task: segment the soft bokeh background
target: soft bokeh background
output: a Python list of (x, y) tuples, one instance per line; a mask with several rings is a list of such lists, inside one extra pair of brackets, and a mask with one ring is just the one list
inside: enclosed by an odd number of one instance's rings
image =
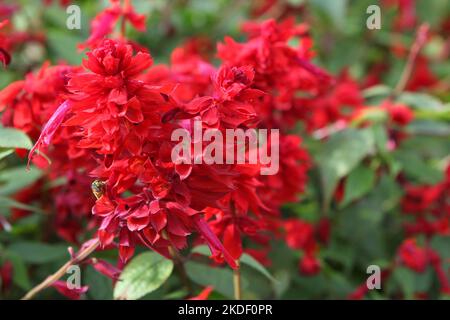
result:
[[(432, 36), (423, 51), (429, 70), (440, 82), (439, 86), (424, 86), (404, 94), (402, 100), (418, 110), (419, 119), (409, 127), (411, 135), (396, 151), (388, 154), (366, 155), (351, 173), (353, 185), (347, 187), (351, 192), (348, 199), (337, 201), (336, 194), (329, 204), (323, 202), (322, 187), (317, 166), (311, 170), (308, 187), (300, 202), (287, 205), (282, 212), (289, 217), (298, 217), (315, 223), (325, 216), (331, 220), (331, 238), (320, 250), (321, 272), (312, 276), (300, 275), (297, 262), (303, 253), (289, 249), (283, 241), (274, 239), (269, 272), (278, 280), (274, 282), (249, 268), (243, 268), (245, 298), (309, 299), (314, 298), (336, 299), (348, 297), (357, 287), (365, 282), (367, 265), (378, 264), (383, 270), (398, 261), (397, 250), (405, 238), (402, 227), (405, 219), (401, 212), (401, 201), (405, 191), (398, 175), (417, 185), (434, 185), (443, 181), (450, 153), (450, 115), (448, 111), (450, 74), (449, 46), (450, 1), (445, 0), (415, 0), (417, 20), (431, 24)], [(129, 28), (126, 35), (149, 49), (156, 63), (167, 63), (174, 48), (193, 37), (203, 39), (213, 56), (215, 43), (228, 35), (238, 40), (244, 39), (239, 26), (248, 19), (282, 18), (293, 15), (297, 21), (309, 23), (316, 53), (316, 63), (336, 75), (345, 70), (360, 83), (369, 104), (374, 105), (386, 96), (386, 88), (395, 86), (404, 67), (408, 50), (413, 42), (418, 23), (401, 28), (395, 25), (399, 15), (396, 1), (384, 1), (382, 12), (382, 30), (369, 31), (366, 27), (366, 8), (375, 2), (370, 0), (281, 0), (277, 1), (133, 0), (137, 12), (147, 14), (147, 31), (141, 34)], [(4, 267), (0, 276), (3, 282), (0, 298), (18, 298), (66, 260), (68, 244), (56, 236), (51, 229), (51, 208), (13, 200), (15, 194), (40, 178), (40, 170), (24, 171), (25, 160), (15, 155), (0, 160), (0, 215), (9, 218), (12, 206), (28, 210), (30, 214), (14, 223), (11, 228), (0, 228), (0, 267), (8, 260), (13, 264), (12, 283), (7, 286), (8, 270)], [(0, 68), (0, 89), (15, 80), (22, 79), (26, 73), (40, 67), (45, 60), (79, 64), (84, 55), (76, 46), (89, 36), (89, 21), (107, 5), (107, 1), (73, 1), (81, 7), (82, 30), (67, 30), (65, 7), (57, 1), (5, 1), (1, 0), (0, 5), (11, 4), (21, 6), (12, 19), (15, 30), (34, 35), (38, 40), (19, 43), (14, 50), (12, 62), (7, 69)], [(439, 279), (430, 265), (424, 272), (416, 272), (406, 267), (398, 267), (383, 285), (383, 291), (370, 291), (366, 297), (373, 299), (398, 298), (449, 298), (440, 289)], [(233, 289), (226, 270), (190, 270), (198, 287), (213, 284), (217, 289), (210, 298), (224, 298)], [(338, 148), (342, 154), (356, 153), (350, 136), (339, 136), (325, 144), (306, 136), (305, 142), (315, 159), (326, 158)], [(83, 282), (91, 286), (86, 297), (92, 299), (112, 299), (112, 282), (88, 266), (83, 274)], [(444, 272), (448, 275), (450, 264), (450, 242), (448, 236), (440, 235), (431, 238), (431, 246), (440, 253)], [(167, 299), (183, 297), (184, 293), (177, 290), (177, 280), (171, 278), (166, 284), (145, 298)], [(113, 263), (117, 253), (112, 250), (98, 254)], [(60, 298), (54, 289), (42, 293), (42, 298)], [(330, 158), (335, 166), (347, 163), (345, 157)], [(297, 133), (304, 134), (300, 124)], [(260, 9), (271, 3), (266, 11)], [(442, 200), (450, 205), (449, 198)], [(379, 169), (387, 165), (389, 170)]]

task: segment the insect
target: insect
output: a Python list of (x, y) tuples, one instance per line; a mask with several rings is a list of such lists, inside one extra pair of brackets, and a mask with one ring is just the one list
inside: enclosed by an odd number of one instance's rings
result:
[(91, 187), (92, 192), (97, 199), (101, 198), (105, 191), (105, 189), (106, 183), (103, 181), (97, 179), (92, 182)]

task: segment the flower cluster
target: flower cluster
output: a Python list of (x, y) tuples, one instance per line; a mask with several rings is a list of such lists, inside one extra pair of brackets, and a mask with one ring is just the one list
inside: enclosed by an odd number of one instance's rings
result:
[[(290, 48), (286, 42), (299, 30), (291, 24), (278, 25), (273, 21), (249, 28), (251, 37), (248, 43), (244, 43), (246, 58), (235, 61), (225, 54), (225, 44), (218, 47), (224, 62), (218, 69), (205, 59), (193, 44), (174, 50), (171, 66), (152, 66), (152, 57), (145, 51), (134, 52), (135, 47), (122, 40), (104, 40), (88, 53), (82, 68), (66, 66), (44, 67), (38, 73), (29, 75), (26, 80), (13, 83), (2, 92), (2, 102), (7, 108), (4, 124), (22, 129), (38, 141), (30, 153), (30, 160), (42, 168), (45, 163), (40, 155), (44, 152), (53, 160), (51, 177), (67, 177), (70, 188), (59, 188), (54, 202), (58, 209), (57, 221), (62, 225), (69, 223), (72, 233), (62, 227), (60, 234), (74, 242), (80, 228), (72, 224), (71, 212), (85, 213), (90, 201), (82, 201), (87, 189), (86, 184), (95, 180), (98, 199), (91, 210), (98, 223), (98, 236), (103, 246), (112, 245), (117, 238), (120, 257), (124, 263), (130, 258), (136, 245), (144, 245), (168, 257), (170, 248), (179, 249), (186, 247), (188, 235), (197, 232), (210, 247), (217, 261), (226, 260), (233, 268), (243, 251), (243, 236), (247, 236), (261, 246), (258, 250), (248, 248), (248, 252), (260, 258), (268, 251), (268, 233), (277, 233), (283, 228), (278, 210), (283, 203), (296, 200), (299, 193), (303, 191), (310, 162), (307, 152), (300, 148), (301, 140), (297, 136), (282, 134), (279, 143), (281, 157), (280, 170), (275, 176), (260, 176), (260, 164), (197, 164), (191, 165), (171, 162), (171, 151), (175, 144), (170, 135), (177, 127), (193, 131), (193, 121), (201, 121), (203, 128), (214, 128), (223, 132), (228, 129), (270, 128), (276, 123), (275, 116), (279, 109), (289, 109), (297, 90), (309, 90), (313, 94), (329, 84), (329, 77), (308, 61), (311, 55), (301, 46), (296, 50)], [(280, 96), (276, 94), (285, 86), (282, 82), (273, 84), (269, 77), (290, 75), (289, 68), (298, 69), (298, 76)], [(227, 45), (239, 46), (228, 37)], [(262, 55), (257, 52), (262, 50), (267, 52)]]
[[(230, 129), (266, 128), (272, 117), (268, 112), (275, 112), (278, 97), (272, 97), (268, 82), (269, 72), (288, 74), (289, 65), (277, 65), (279, 60), (291, 59), (290, 63), (300, 70), (301, 76), (292, 90), (321, 85), (322, 73), (311, 72), (314, 68), (297, 52), (287, 47), (288, 36), (281, 36), (280, 41), (285, 41), (285, 48), (260, 57), (249, 55), (246, 66), (229, 60), (217, 69), (208, 62), (192, 46), (175, 49), (171, 66), (150, 68), (153, 60), (147, 52), (139, 51), (134, 55), (132, 46), (120, 40), (104, 40), (87, 54), (82, 67), (58, 66), (52, 67), (45, 65), (40, 71), (28, 75), (26, 80), (13, 83), (2, 91), (1, 100), (6, 109), (3, 124), (21, 129), (37, 141), (29, 156), (37, 166), (45, 168), (44, 153), (53, 160), (50, 179), (66, 177), (70, 188), (57, 187), (54, 196), (60, 235), (74, 242), (80, 229), (71, 216), (76, 212), (84, 216), (91, 201), (85, 201), (88, 182), (100, 181), (99, 196), (92, 210), (99, 223), (98, 236), (104, 246), (109, 245), (117, 238), (120, 255), (124, 263), (130, 258), (137, 244), (145, 245), (170, 258), (169, 247), (182, 250), (187, 244), (187, 236), (194, 232), (199, 232), (219, 261), (225, 259), (232, 267), (243, 252), (242, 236), (246, 235), (267, 249), (268, 242), (267, 232), (278, 232), (281, 226), (278, 210), (283, 203), (296, 200), (297, 194), (303, 190), (309, 165), (307, 152), (299, 148), (301, 141), (298, 137), (283, 134), (279, 141), (282, 157), (279, 173), (274, 176), (259, 176), (259, 165), (239, 164), (209, 165), (191, 165), (172, 163), (170, 155), (175, 143), (171, 139), (171, 134), (177, 127), (192, 130), (193, 121), (201, 120), (203, 128), (213, 128), (223, 131)], [(279, 27), (273, 21), (263, 24), (265, 37), (279, 37)], [(272, 70), (254, 70), (259, 63), (274, 64)], [(266, 38), (260, 46), (268, 46), (270, 42)], [(223, 246), (217, 237), (223, 240)]]
[[(405, 233), (409, 238), (404, 241), (398, 250), (398, 254), (402, 263), (411, 269), (419, 273), (424, 272), (429, 265), (434, 269), (440, 284), (440, 288), (443, 293), (450, 294), (450, 281), (443, 267), (443, 260), (435, 250), (433, 250), (429, 244), (433, 237), (438, 235), (445, 236), (450, 234), (450, 207), (448, 201), (450, 198), (450, 165), (446, 171), (446, 175), (444, 181), (436, 185), (429, 186), (429, 185), (416, 186), (410, 185), (406, 186), (406, 193), (402, 201), (402, 208), (405, 215), (413, 219), (408, 219), (404, 224)], [(417, 242), (421, 235), (425, 236), (425, 242), (424, 246), (420, 246)]]
[(315, 226), (311, 223), (296, 219), (290, 219), (285, 222), (286, 237), (286, 241), (289, 247), (302, 251), (303, 255), (299, 263), (299, 270), (301, 274), (308, 275), (316, 275), (321, 269), (320, 261), (316, 256), (319, 249), (319, 242), (326, 245), (328, 242), (330, 234), (330, 221), (324, 217)]
[[(383, 279), (387, 280), (399, 266), (404, 266), (417, 273), (424, 273), (429, 267), (433, 270), (439, 282), (440, 291), (444, 294), (450, 294), (450, 281), (448, 274), (444, 268), (445, 261), (431, 245), (431, 242), (435, 236), (448, 236), (450, 233), (450, 208), (448, 203), (450, 186), (450, 165), (446, 170), (446, 175), (444, 179), (441, 183), (434, 185), (426, 185), (414, 186), (409, 184), (405, 187), (406, 191), (401, 203), (403, 212), (406, 218), (410, 218), (403, 225), (405, 238), (399, 246), (396, 255), (396, 260), (382, 272)], [(357, 288), (349, 297), (352, 299), (361, 299), (368, 293), (368, 287), (364, 284)]]
[[(292, 136), (282, 136), (280, 143), (285, 154), (279, 174), (267, 178), (259, 176), (259, 165), (234, 164), (214, 165), (196, 164), (192, 165), (173, 163), (169, 157), (175, 144), (171, 139), (171, 134), (177, 127), (193, 131), (193, 121), (202, 121), (202, 128), (213, 128), (223, 131), (230, 129), (264, 128), (259, 110), (272, 107), (268, 94), (254, 82), (260, 74), (250, 66), (226, 64), (216, 69), (195, 52), (181, 48), (174, 53), (171, 67), (150, 69), (144, 73), (152, 64), (150, 54), (141, 51), (134, 55), (132, 47), (120, 41), (106, 40), (89, 54), (84, 63), (85, 70), (71, 74), (67, 86), (69, 91), (67, 117), (63, 124), (77, 132), (77, 147), (91, 153), (98, 165), (90, 174), (104, 183), (104, 191), (92, 211), (102, 220), (99, 229), (99, 238), (105, 246), (118, 236), (120, 257), (125, 261), (130, 257), (136, 244), (143, 244), (169, 257), (169, 246), (179, 249), (186, 247), (186, 236), (196, 231), (200, 233), (218, 259), (225, 258), (232, 267), (242, 253), (242, 235), (246, 235), (264, 246), (268, 242), (263, 230), (277, 232), (277, 210), (284, 201), (294, 201), (296, 195), (303, 187), (309, 162), (307, 154), (299, 148), (300, 140)], [(283, 183), (294, 176), (288, 177), (288, 171), (299, 179), (293, 183)], [(224, 248), (215, 236), (223, 239)]]

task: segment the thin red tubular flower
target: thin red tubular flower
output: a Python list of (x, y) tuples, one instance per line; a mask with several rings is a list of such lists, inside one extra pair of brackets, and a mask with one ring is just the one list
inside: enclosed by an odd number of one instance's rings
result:
[(39, 151), (40, 147), (49, 145), (56, 131), (59, 127), (63, 121), (66, 115), (70, 109), (70, 105), (68, 101), (66, 101), (61, 104), (48, 121), (43, 128), (41, 133), (37, 141), (33, 147), (30, 151), (28, 159), (28, 168), (35, 152), (35, 151)]
[(206, 286), (197, 296), (187, 299), (190, 300), (208, 300), (209, 295), (211, 294), (214, 288), (211, 286)]
[(59, 293), (72, 300), (78, 300), (80, 299), (82, 294), (86, 293), (88, 290), (88, 286), (84, 286), (80, 288), (69, 288), (68, 286), (68, 282), (59, 280), (54, 282), (51, 286), (59, 292)]
[(13, 271), (13, 264), (9, 261), (5, 261), (1, 267), (0, 268), (0, 276), (1, 284), (0, 288), (2, 293), (10, 289), (12, 282), (14, 269)]
[[(6, 37), (0, 34), (0, 61), (3, 65), (5, 68), (11, 61), (11, 57), (7, 50), (8, 43)], [(9, 20), (2, 20), (4, 21), (0, 21), (0, 30), (9, 24)]]
[(359, 285), (355, 290), (348, 295), (348, 299), (353, 300), (362, 300), (364, 297), (369, 291), (369, 289), (366, 283), (362, 283), (364, 284)]
[(103, 260), (99, 259), (92, 259), (91, 258), (90, 263), (94, 268), (96, 270), (102, 274), (115, 281), (117, 281), (119, 278), (121, 271), (122, 270), (120, 270), (109, 263)]

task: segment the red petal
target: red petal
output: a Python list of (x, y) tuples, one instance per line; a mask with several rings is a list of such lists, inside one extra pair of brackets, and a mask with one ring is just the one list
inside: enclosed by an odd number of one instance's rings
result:
[(103, 260), (99, 259), (93, 263), (93, 267), (99, 272), (110, 278), (114, 280), (118, 279), (121, 272), (119, 269), (107, 262)]
[(237, 260), (241, 257), (242, 253), (242, 242), (239, 230), (235, 224), (230, 224), (225, 228), (223, 243), (224, 241), (224, 247), (228, 249), (232, 257), (236, 260)]
[(11, 60), (11, 56), (10, 55), (7, 51), (2, 48), (0, 48), (0, 60), (3, 64), (4, 68), (5, 67), (9, 64)]
[(17, 81), (10, 84), (2, 90), (0, 92), (0, 112), (4, 110), (4, 108), (12, 102), (23, 88), (25, 83), (25, 81), (21, 80), (22, 81)]
[(196, 296), (188, 299), (189, 300), (207, 300), (209, 296), (213, 290), (213, 287), (211, 286), (209, 286), (204, 289)]
[(212, 231), (206, 222), (198, 215), (193, 217), (198, 230), (206, 240), (209, 247), (213, 255), (216, 256), (221, 253), (223, 254), (224, 258), (233, 270), (238, 268), (238, 267), (235, 261), (225, 248), (217, 237)]
[(53, 287), (60, 293), (70, 299), (76, 300), (80, 299), (81, 294), (82, 294), (88, 291), (88, 286), (84, 286), (78, 289), (77, 288), (71, 289), (69, 289), (66, 282), (58, 280), (51, 285)]
[(64, 101), (58, 108), (49, 120), (45, 125), (37, 141), (31, 150), (28, 156), (28, 162), (27, 166), (29, 167), (31, 161), (34, 153), (37, 150), (43, 145), (49, 145), (54, 134), (59, 127), (63, 121), (66, 115), (70, 109), (70, 105), (69, 101)]

